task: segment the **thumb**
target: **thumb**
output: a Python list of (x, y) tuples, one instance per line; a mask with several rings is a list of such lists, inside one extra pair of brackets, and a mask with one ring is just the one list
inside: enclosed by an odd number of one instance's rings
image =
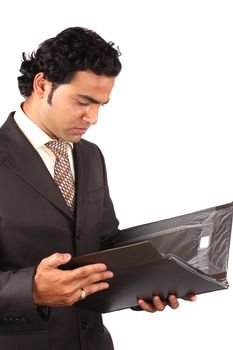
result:
[(42, 263), (44, 267), (51, 268), (56, 268), (60, 265), (67, 263), (71, 258), (71, 255), (68, 253), (54, 253), (48, 257), (44, 259), (43, 259), (41, 263)]

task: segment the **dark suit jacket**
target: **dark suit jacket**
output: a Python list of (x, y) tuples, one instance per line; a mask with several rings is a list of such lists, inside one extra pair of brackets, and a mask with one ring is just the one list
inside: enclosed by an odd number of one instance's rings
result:
[(44, 320), (35, 308), (32, 299), (32, 282), (36, 266), (42, 259), (56, 252), (68, 252), (75, 256), (109, 247), (118, 229), (118, 224), (108, 190), (105, 166), (102, 154), (96, 145), (84, 140), (74, 145), (74, 159), (77, 188), (76, 218), (74, 219), (58, 188), (39, 155), (22, 133), (15, 122), (12, 113), (0, 129), (0, 350), (7, 350), (95, 350), (109, 350), (113, 349), (111, 338), (103, 324), (101, 315), (78, 307), (78, 303), (72, 307), (52, 308), (48, 321)]

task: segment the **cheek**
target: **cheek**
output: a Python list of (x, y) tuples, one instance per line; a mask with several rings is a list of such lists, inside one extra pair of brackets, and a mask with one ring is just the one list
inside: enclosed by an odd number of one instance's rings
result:
[(60, 108), (57, 108), (53, 110), (53, 114), (52, 117), (53, 121), (59, 125), (65, 125), (65, 124), (73, 119), (74, 119), (75, 114), (73, 109), (71, 107), (67, 108), (64, 106), (60, 106)]
[(68, 104), (70, 105), (65, 105), (61, 106), (60, 110), (60, 114), (65, 115), (67, 119), (77, 119), (77, 117), (81, 117), (82, 116), (84, 112), (84, 108), (81, 107), (76, 104)]
[(70, 125), (73, 126), (73, 124), (78, 121), (77, 120), (81, 119), (84, 114), (86, 113), (85, 108), (81, 107), (75, 103), (67, 102), (66, 99), (65, 99), (61, 97), (59, 102), (58, 100), (58, 96), (56, 96), (56, 99), (54, 99), (51, 107), (49, 113), (50, 113), (50, 117), (53, 122), (53, 123), (57, 125), (57, 127), (62, 126)]

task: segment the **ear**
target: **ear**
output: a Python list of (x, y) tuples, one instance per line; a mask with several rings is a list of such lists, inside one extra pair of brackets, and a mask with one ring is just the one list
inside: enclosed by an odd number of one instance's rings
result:
[(39, 98), (43, 98), (48, 87), (49, 87), (50, 83), (45, 79), (43, 71), (39, 73), (38, 72), (34, 78), (33, 85), (33, 90), (35, 93)]

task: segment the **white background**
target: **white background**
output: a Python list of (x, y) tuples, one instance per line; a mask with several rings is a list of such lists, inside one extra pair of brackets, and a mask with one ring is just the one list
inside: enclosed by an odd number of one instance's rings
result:
[[(233, 201), (232, 127), (233, 101), (233, 2), (224, 0), (173, 0), (113, 1), (109, 0), (87, 1), (46, 1), (8, 0), (0, 3), (1, 82), (0, 86), (1, 106), (0, 125), (22, 99), (18, 93), (17, 82), (21, 53), (36, 49), (39, 43), (69, 26), (83, 26), (95, 30), (108, 41), (113, 41), (121, 47), (123, 70), (117, 80), (110, 104), (103, 108), (98, 125), (89, 131), (88, 138), (100, 146), (106, 158), (111, 194), (122, 228), (170, 217)], [(168, 309), (162, 313), (150, 314), (127, 310), (104, 315), (105, 322), (112, 334), (116, 350), (135, 349), (177, 349), (182, 350), (231, 348), (233, 344), (230, 319), (233, 308), (233, 257), (231, 251), (228, 279), (232, 286), (228, 291), (216, 292), (199, 296), (197, 302), (189, 303), (182, 301), (179, 309), (175, 311)]]

